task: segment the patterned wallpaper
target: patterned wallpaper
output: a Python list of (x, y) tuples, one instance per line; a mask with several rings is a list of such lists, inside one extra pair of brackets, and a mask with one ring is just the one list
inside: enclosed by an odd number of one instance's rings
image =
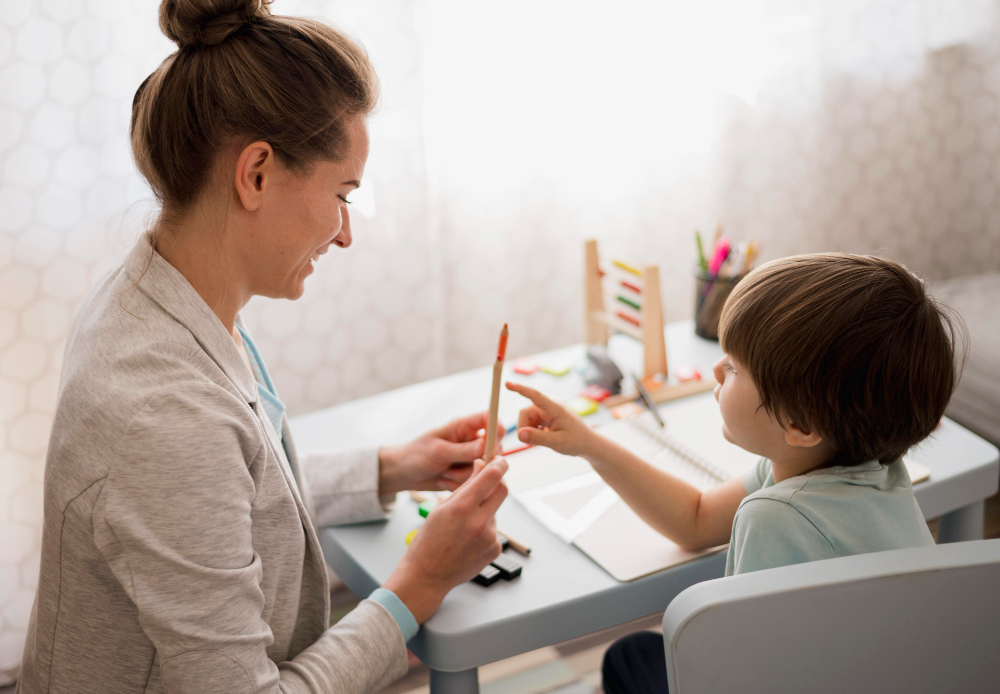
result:
[[(974, 0), (709, 1), (689, 32), (700, 42), (678, 57), (661, 36), (688, 3), (626, 2), (609, 12), (604, 3), (512, 1), (504, 14), (460, 0), (276, 0), (275, 12), (327, 17), (359, 37), (369, 48), (383, 81), (384, 104), (371, 122), (372, 152), (367, 174), (367, 202), (354, 209), (355, 246), (323, 257), (299, 302), (254, 299), (244, 313), (289, 410), (295, 414), (486, 363), (500, 322), (510, 321), (514, 356), (574, 342), (581, 338), (581, 240), (596, 235), (607, 253), (661, 264), (667, 320), (691, 315), (692, 229), (710, 230), (721, 219), (734, 236), (760, 238), (767, 258), (811, 250), (882, 251), (934, 279), (1000, 268), (1000, 35), (994, 3)], [(0, 15), (0, 685), (11, 680), (19, 660), (37, 576), (44, 457), (68, 323), (91, 285), (119, 259), (156, 212), (132, 165), (126, 136), (130, 101), (137, 85), (173, 47), (156, 29), (154, 0), (39, 0), (4, 3)], [(749, 54), (778, 57), (736, 88), (719, 81)], [(751, 31), (739, 14), (752, 11), (776, 20), (792, 17), (791, 30)], [(713, 38), (721, 34), (736, 48), (727, 55)], [(712, 55), (727, 58), (713, 73)]]

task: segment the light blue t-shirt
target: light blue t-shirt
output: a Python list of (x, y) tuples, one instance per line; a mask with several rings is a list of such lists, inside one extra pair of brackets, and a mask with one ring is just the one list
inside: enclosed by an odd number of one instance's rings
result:
[(726, 576), (816, 560), (887, 550), (930, 545), (934, 542), (914, 496), (908, 472), (902, 460), (887, 464), (871, 461), (858, 465), (822, 468), (775, 484), (770, 461), (763, 459), (742, 478), (747, 495), (740, 504), (735, 516), (727, 558)]

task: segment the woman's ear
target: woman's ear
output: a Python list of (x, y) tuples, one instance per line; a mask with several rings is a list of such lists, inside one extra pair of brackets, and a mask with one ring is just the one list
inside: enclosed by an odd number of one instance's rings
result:
[(270, 178), (274, 174), (275, 158), (273, 150), (267, 142), (259, 141), (250, 144), (243, 149), (237, 161), (234, 183), (237, 195), (243, 207), (248, 211), (256, 211), (262, 204), (263, 197)]
[(809, 432), (805, 431), (790, 421), (784, 430), (784, 435), (786, 443), (790, 446), (799, 447), (813, 447), (821, 443), (824, 439), (815, 431)]

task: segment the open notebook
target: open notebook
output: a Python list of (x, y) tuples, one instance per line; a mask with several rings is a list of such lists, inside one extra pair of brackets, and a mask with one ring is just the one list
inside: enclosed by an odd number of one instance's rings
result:
[[(568, 543), (574, 544), (617, 580), (630, 581), (719, 549), (687, 552), (645, 524), (592, 469), (582, 458), (564, 456), (542, 447), (534, 447), (508, 457), (510, 468), (505, 479), (515, 499), (548, 529)], [(759, 457), (726, 441), (721, 432), (722, 419), (711, 393), (664, 405), (658, 409), (667, 427), (660, 428), (649, 413), (605, 424), (597, 428), (600, 432), (654, 465), (702, 490), (741, 475), (757, 464)], [(906, 460), (914, 484), (930, 475), (926, 466)]]

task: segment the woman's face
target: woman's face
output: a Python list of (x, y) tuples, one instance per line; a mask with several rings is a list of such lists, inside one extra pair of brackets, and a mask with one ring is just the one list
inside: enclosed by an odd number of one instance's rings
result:
[(273, 166), (257, 222), (249, 232), (252, 252), (251, 258), (252, 293), (275, 298), (297, 299), (304, 293), (304, 281), (332, 245), (347, 249), (352, 241), (347, 195), (360, 185), (369, 151), (369, 140), (364, 118), (356, 117), (349, 126), (349, 147), (346, 155), (340, 161), (318, 161), (313, 163), (307, 175), (297, 174), (280, 164)]

